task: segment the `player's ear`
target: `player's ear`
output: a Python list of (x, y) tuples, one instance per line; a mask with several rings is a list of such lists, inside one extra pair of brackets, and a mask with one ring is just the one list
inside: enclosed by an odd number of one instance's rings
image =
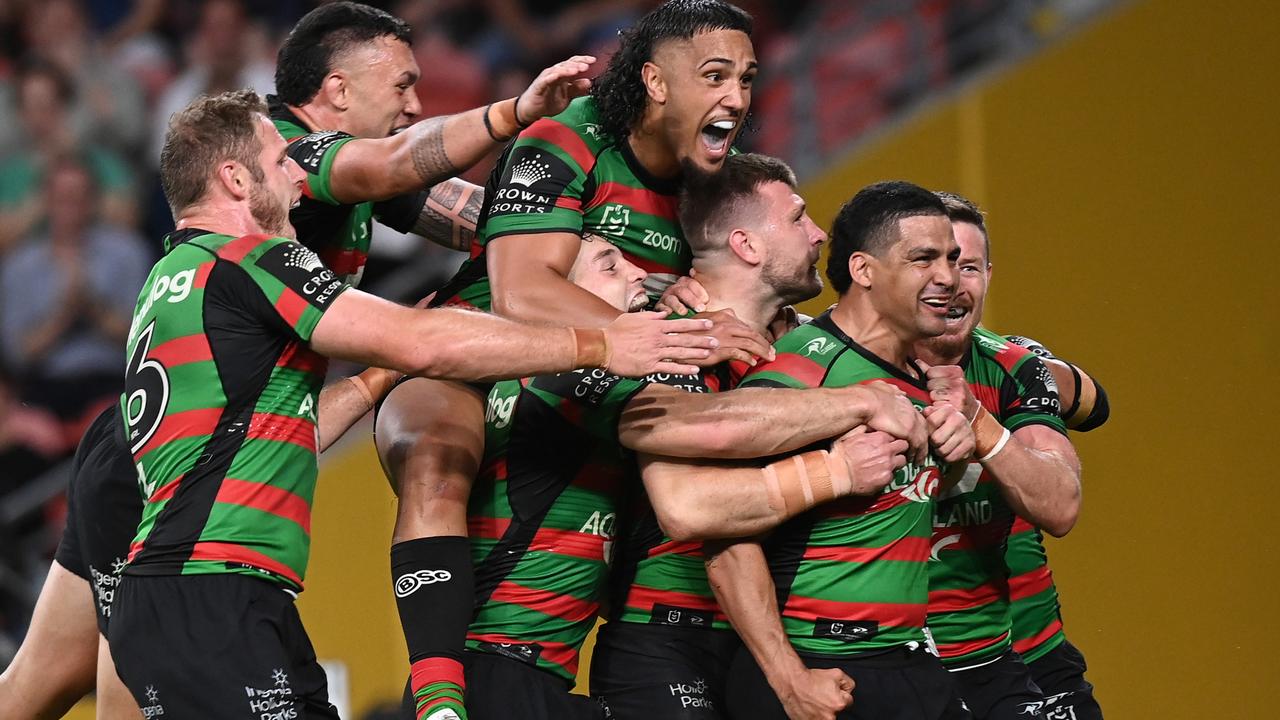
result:
[(753, 237), (752, 234), (740, 228), (736, 228), (729, 233), (728, 246), (733, 253), (745, 262), (753, 266), (758, 265), (764, 260), (758, 239)]
[(993, 264), (988, 261), (986, 268), (986, 274), (989, 282), (993, 272)]
[(235, 199), (240, 200), (249, 197), (251, 185), (249, 181), (247, 169), (240, 163), (233, 160), (226, 160), (217, 166), (215, 177), (225, 191)]
[(646, 62), (642, 68), (642, 80), (649, 96), (658, 104), (665, 104), (667, 95), (667, 91), (661, 68), (652, 62)]
[(871, 286), (872, 266), (873, 258), (865, 253), (855, 252), (850, 255), (848, 268), (852, 282), (868, 290)]
[(347, 110), (350, 104), (350, 94), (345, 75), (341, 70), (334, 70), (327, 75), (322, 82), (321, 89), (325, 99), (330, 105), (341, 111)]

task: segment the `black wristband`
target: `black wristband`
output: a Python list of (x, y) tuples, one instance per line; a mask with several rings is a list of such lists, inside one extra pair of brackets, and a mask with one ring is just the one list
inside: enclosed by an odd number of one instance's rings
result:
[(522, 129), (529, 127), (533, 122), (526, 123), (521, 121), (518, 111), (519, 103), (521, 95), (517, 95), (514, 102), (513, 109), (513, 116), (518, 127)]
[(505, 138), (497, 136), (490, 120), (489, 116), (489, 112), (492, 107), (493, 103), (485, 106), (482, 113), (483, 121), (486, 130), (491, 139), (495, 142), (503, 142), (510, 139), (509, 137)]

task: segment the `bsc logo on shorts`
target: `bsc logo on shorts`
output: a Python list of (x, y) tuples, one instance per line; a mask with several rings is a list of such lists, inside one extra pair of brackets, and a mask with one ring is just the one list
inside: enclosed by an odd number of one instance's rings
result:
[(452, 579), (451, 573), (445, 570), (420, 570), (412, 573), (408, 573), (397, 578), (394, 585), (396, 597), (405, 597), (413, 593), (421, 587), (439, 582), (446, 582)]

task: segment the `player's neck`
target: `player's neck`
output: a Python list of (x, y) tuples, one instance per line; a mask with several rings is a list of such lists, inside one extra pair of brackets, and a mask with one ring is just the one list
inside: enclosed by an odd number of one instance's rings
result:
[(717, 274), (713, 271), (700, 270), (698, 279), (708, 293), (709, 299), (707, 306), (707, 311), (732, 310), (739, 319), (757, 332), (766, 335), (769, 326), (781, 309), (782, 303), (772, 292), (763, 291), (758, 280)]
[(342, 124), (341, 114), (335, 110), (316, 103), (310, 103), (303, 106), (287, 105), (288, 109), (298, 118), (309, 132), (334, 131), (346, 131)]
[(236, 203), (207, 202), (191, 206), (176, 221), (176, 230), (196, 228), (219, 234), (237, 237), (254, 234), (263, 234), (264, 230), (245, 205)]
[(633, 128), (626, 141), (633, 155), (647, 173), (656, 178), (668, 179), (677, 177), (681, 171), (679, 160), (657, 130), (657, 121), (646, 114), (637, 127)]
[(908, 360), (912, 355), (913, 341), (900, 336), (888, 321), (876, 311), (868, 299), (854, 297), (856, 290), (852, 290), (841, 298), (831, 313), (831, 319), (843, 332), (856, 342), (894, 367), (907, 371), (911, 370)]
[(950, 342), (944, 338), (932, 338), (915, 343), (914, 348), (915, 357), (931, 365), (958, 365), (962, 360), (967, 349), (968, 341)]

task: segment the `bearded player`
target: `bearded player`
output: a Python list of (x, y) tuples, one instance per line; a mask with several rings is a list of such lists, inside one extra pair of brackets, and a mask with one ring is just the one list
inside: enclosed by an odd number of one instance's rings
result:
[(728, 712), (733, 718), (967, 718), (955, 692), (954, 681), (926, 647), (924, 629), (928, 591), (929, 538), (942, 463), (960, 464), (975, 451), (975, 437), (967, 419), (951, 405), (930, 399), (925, 370), (912, 359), (914, 343), (945, 332), (946, 314), (957, 285), (956, 260), (959, 253), (943, 204), (931, 193), (910, 183), (894, 182), (865, 187), (840, 209), (833, 227), (827, 274), (840, 299), (832, 309), (778, 341), (778, 360), (760, 365), (743, 380), (742, 387), (846, 386), (871, 381), (888, 382), (903, 390), (924, 413), (931, 431), (929, 457), (896, 470), (892, 481), (870, 497), (845, 499), (823, 505), (781, 526), (767, 540), (734, 543), (707, 561), (708, 575), (720, 605), (745, 643), (728, 673)]
[(979, 327), (990, 277), (989, 242), (976, 207), (957, 195), (941, 194), (960, 248), (958, 289), (947, 318), (947, 332), (916, 344), (919, 360), (940, 366), (927, 370), (933, 399), (951, 402), (973, 419), (976, 433), (999, 438), (994, 449), (970, 464), (963, 480), (942, 497), (936, 508), (932, 541), (928, 627), (942, 661), (958, 682), (961, 695), (977, 719), (1039, 717), (1043, 696), (1011, 642), (1012, 627), (1004, 552), (1014, 517), (1022, 517), (1060, 537), (1073, 526), (1080, 508), (1080, 464), (1060, 416), (1060, 404), (1053, 376), (1035, 354)]
[[(723, 162), (745, 119), (756, 69), (749, 15), (722, 0), (673, 0), (653, 10), (627, 33), (604, 74), (594, 82), (591, 97), (576, 99), (563, 113), (538, 121), (521, 133), (491, 177), (472, 258), (440, 294), (441, 302), (470, 306), (525, 321), (606, 324), (620, 311), (566, 279), (584, 233), (597, 234), (618, 245), (626, 257), (649, 273), (651, 298), (688, 267), (689, 255), (676, 219), (676, 194), (685, 173), (714, 173)], [(378, 417), (379, 452), (400, 499), (391, 557), (393, 581), (422, 571), (445, 570), (453, 579), (396, 598), (413, 671), (411, 685), (421, 707), (434, 704), (427, 684), (459, 697), (463, 692), (434, 668), (449, 668), (449, 677), (460, 676), (460, 655), (473, 597), (465, 518), (467, 496), (483, 451), (484, 399), (489, 389), (412, 379), (391, 392)], [(716, 325), (723, 351), (714, 360), (771, 355), (767, 341), (738, 322), (721, 316)]]
[[(1060, 615), (1038, 528), (1060, 538), (1073, 524), (1080, 507), (1079, 461), (1065, 436), (1065, 427), (1092, 429), (1106, 416), (1106, 396), (1085, 372), (1055, 358), (1039, 344), (1022, 337), (1001, 338), (979, 327), (991, 276), (990, 241), (982, 212), (970, 201), (952, 193), (938, 193), (948, 210), (961, 251), (959, 288), (945, 335), (922, 343), (918, 350), (925, 361), (949, 363), (963, 357), (970, 392), (942, 376), (930, 382), (963, 404), (977, 399), (1013, 433), (1005, 448), (968, 477), (972, 485), (959, 487), (939, 505), (935, 534), (929, 626), (944, 662), (958, 679), (962, 694), (977, 717), (1102, 717), (1090, 685), (1083, 677), (1084, 657), (1062, 636)], [(1008, 372), (995, 374), (1002, 386), (994, 389), (977, 377), (979, 364), (993, 360)], [(1057, 402), (1045, 390), (1061, 387), (1065, 402)], [(985, 406), (997, 398), (1006, 408)]]

